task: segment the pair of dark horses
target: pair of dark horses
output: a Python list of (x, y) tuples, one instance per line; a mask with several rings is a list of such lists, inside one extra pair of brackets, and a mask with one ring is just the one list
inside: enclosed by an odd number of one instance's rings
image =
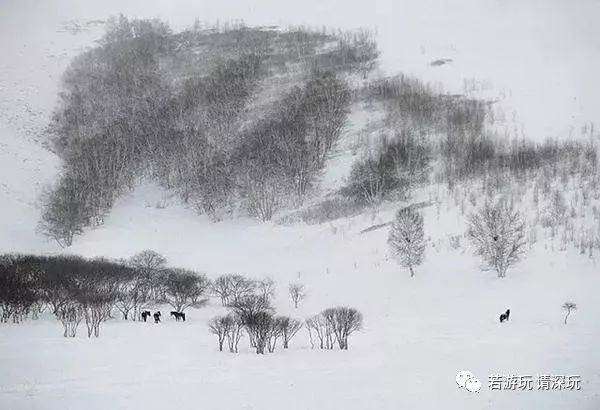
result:
[[(171, 311), (170, 314), (171, 316), (175, 317), (176, 321), (180, 321), (181, 320), (185, 321), (185, 313), (181, 312)], [(161, 313), (159, 310), (152, 315), (154, 319), (155, 323), (160, 323)], [(151, 316), (151, 312), (149, 311), (144, 311), (140, 314), (144, 322), (146, 322), (147, 318)]]
[[(142, 321), (146, 322), (149, 316), (150, 317), (152, 315), (150, 311), (145, 311), (141, 312)], [(161, 312), (160, 311), (156, 311), (153, 316), (155, 321), (155, 323), (159, 323), (160, 321)]]

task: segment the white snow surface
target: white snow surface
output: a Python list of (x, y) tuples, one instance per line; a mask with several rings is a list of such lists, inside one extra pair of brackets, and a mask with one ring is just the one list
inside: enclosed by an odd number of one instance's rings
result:
[[(0, 328), (0, 408), (13, 409), (239, 409), (399, 409), (518, 409), (597, 409), (600, 402), (599, 306), (596, 299), (600, 281), (596, 263), (572, 251), (548, 252), (549, 243), (535, 245), (525, 260), (501, 280), (491, 272), (482, 272), (470, 252), (449, 247), (448, 235), (460, 235), (465, 227), (455, 208), (442, 208), (438, 219), (435, 205), (423, 208), (429, 245), (425, 261), (413, 279), (387, 255), (387, 228), (360, 234), (361, 229), (391, 219), (395, 206), (384, 207), (380, 212), (316, 226), (260, 224), (251, 220), (237, 220), (214, 224), (165, 199), (166, 193), (147, 184), (120, 200), (104, 225), (80, 237), (68, 252), (90, 256), (127, 257), (141, 249), (151, 248), (165, 255), (171, 263), (205, 272), (211, 277), (223, 273), (241, 273), (253, 277), (271, 276), (278, 284), (276, 306), (281, 313), (303, 318), (338, 304), (354, 306), (364, 313), (365, 329), (351, 337), (349, 351), (311, 351), (305, 329), (292, 342), (289, 350), (258, 357), (242, 338), (240, 354), (218, 353), (216, 339), (207, 330), (207, 319), (224, 311), (215, 298), (207, 308), (189, 310), (185, 324), (165, 319), (161, 325), (112, 319), (104, 325), (99, 339), (89, 339), (82, 333), (75, 339), (63, 339), (61, 326), (52, 316)], [(489, 375), (536, 375), (540, 374), (581, 375), (581, 391), (491, 391), (487, 384)], [(293, 309), (286, 292), (287, 283), (298, 280), (306, 284), (309, 295), (299, 309)], [(459, 370), (469, 370), (484, 383), (479, 394), (458, 388), (454, 379)], [(576, 301), (579, 307), (564, 326), (561, 305), (567, 299)], [(509, 323), (499, 324), (498, 315), (508, 308), (512, 309)]]
[[(186, 323), (176, 323), (167, 317), (159, 325), (113, 319), (103, 325), (99, 339), (88, 339), (81, 328), (76, 339), (63, 339), (60, 324), (49, 315), (20, 325), (0, 325), (0, 409), (535, 409), (600, 409), (600, 306), (597, 295), (600, 285), (597, 262), (571, 250), (553, 251), (549, 240), (538, 242), (504, 280), (482, 270), (466, 245), (456, 250), (449, 246), (449, 236), (464, 234), (464, 217), (447, 201), (423, 209), (429, 243), (425, 261), (413, 279), (387, 255), (387, 228), (361, 234), (363, 228), (389, 221), (400, 204), (387, 204), (380, 211), (321, 225), (279, 225), (238, 218), (215, 224), (178, 204), (168, 193), (146, 182), (119, 200), (103, 226), (85, 231), (66, 252), (81, 255), (126, 258), (143, 249), (153, 249), (165, 255), (171, 265), (192, 268), (212, 276), (234, 272), (256, 277), (270, 276), (278, 282), (277, 311), (302, 319), (338, 303), (355, 307), (364, 312), (365, 328), (351, 337), (348, 352), (311, 350), (305, 330), (301, 330), (288, 350), (257, 357), (242, 338), (240, 354), (218, 353), (215, 337), (208, 333), (207, 319), (224, 311), (214, 299), (207, 308), (189, 311)], [(370, 2), (304, 1), (181, 1), (152, 0), (85, 2), (70, 0), (0, 0), (0, 252), (65, 252), (35, 232), (39, 215), (38, 198), (44, 186), (57, 179), (59, 160), (42, 147), (42, 135), (57, 94), (60, 75), (73, 55), (94, 43), (102, 27), (87, 26), (77, 34), (62, 30), (62, 22), (102, 19), (120, 12), (130, 16), (161, 17), (177, 28), (191, 24), (195, 17), (210, 22), (242, 18), (249, 24), (297, 24), (377, 28), (384, 71), (403, 71), (443, 85), (449, 92), (464, 92), (465, 80), (473, 79), (473, 94), (501, 99), (512, 125), (532, 138), (563, 134), (588, 121), (597, 121), (598, 96), (595, 77), (600, 70), (598, 2), (524, 1), (409, 1), (379, 0)], [(581, 375), (582, 391), (490, 391), (487, 381), (490, 375)], [(330, 161), (325, 183), (339, 184), (351, 161), (349, 146), (342, 144), (342, 152)], [(309, 295), (299, 309), (293, 309), (287, 296), (287, 284), (298, 280), (306, 284)], [(454, 379), (460, 370), (470, 370), (484, 385), (478, 394), (458, 388)], [(564, 326), (561, 304), (572, 299), (579, 307)], [(428, 64), (437, 58), (453, 58), (450, 63), (436, 68)], [(510, 307), (510, 322), (499, 325), (498, 315)], [(430, 193), (426, 190), (413, 200), (427, 200)], [(353, 122), (367, 121), (358, 114)]]

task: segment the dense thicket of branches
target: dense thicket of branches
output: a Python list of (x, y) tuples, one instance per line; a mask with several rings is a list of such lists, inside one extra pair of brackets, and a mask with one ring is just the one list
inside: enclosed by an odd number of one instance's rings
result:
[(380, 147), (375, 152), (369, 153), (363, 158), (354, 163), (347, 184), (342, 190), (342, 194), (346, 196), (367, 204), (376, 204), (393, 193), (406, 197), (414, 187), (422, 183), (427, 182), (430, 168), (431, 150), (426, 141), (419, 141), (411, 132), (403, 131), (392, 139), (382, 138)]
[[(449, 95), (417, 79), (402, 75), (396, 77), (379, 79), (365, 83), (358, 94), (360, 98), (384, 113), (384, 118), (378, 126), (383, 134), (353, 165), (346, 185), (341, 191), (342, 195), (355, 201), (355, 204), (336, 204), (334, 212), (330, 211), (331, 200), (327, 207), (315, 208), (313, 212), (325, 212), (335, 215), (347, 216), (356, 211), (356, 205), (377, 203), (384, 199), (393, 199), (398, 196), (407, 197), (416, 184), (427, 181), (430, 169), (434, 169), (436, 182), (445, 182), (451, 188), (465, 180), (496, 179), (498, 186), (506, 175), (524, 180), (549, 171), (555, 173), (559, 163), (570, 172), (597, 172), (597, 144), (591, 139), (533, 142), (523, 138), (515, 139), (499, 136), (491, 130), (496, 113), (493, 109), (493, 102), (468, 98), (460, 95)], [(311, 213), (302, 219), (314, 219)]]
[[(342, 77), (344, 73), (369, 72), (378, 54), (370, 33), (330, 34), (299, 28), (286, 31), (238, 26), (221, 29), (201, 29), (199, 25), (175, 34), (166, 24), (157, 20), (129, 20), (123, 16), (111, 20), (99, 45), (75, 58), (63, 76), (62, 89), (51, 127), (53, 150), (64, 160), (61, 180), (44, 198), (45, 208), (40, 226), (42, 231), (65, 247), (86, 226), (100, 223), (119, 195), (132, 187), (140, 174), (150, 175), (163, 185), (180, 193), (183, 200), (217, 220), (234, 207), (238, 199), (243, 199), (250, 213), (266, 221), (291, 197), (300, 202), (315, 184), (329, 152), (339, 136), (347, 114), (350, 92)], [(253, 98), (272, 85), (282, 77), (295, 86), (268, 99)], [(338, 44), (324, 52), (324, 44)]]

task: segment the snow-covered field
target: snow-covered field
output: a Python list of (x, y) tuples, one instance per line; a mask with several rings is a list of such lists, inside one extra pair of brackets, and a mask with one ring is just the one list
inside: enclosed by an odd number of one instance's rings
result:
[[(348, 352), (311, 350), (305, 329), (292, 341), (290, 349), (259, 357), (248, 348), (248, 339), (242, 339), (240, 354), (218, 353), (215, 337), (208, 333), (207, 320), (222, 310), (214, 299), (208, 307), (190, 311), (185, 324), (166, 319), (159, 325), (110, 319), (103, 327), (100, 339), (63, 338), (60, 324), (49, 315), (20, 325), (0, 325), (0, 409), (487, 409), (600, 409), (600, 304), (597, 296), (600, 285), (597, 262), (571, 250), (550, 252), (551, 242), (542, 239), (504, 280), (481, 270), (463, 238), (461, 248), (450, 247), (449, 236), (464, 234), (464, 218), (449, 201), (423, 208), (429, 244), (425, 261), (413, 279), (387, 256), (387, 228), (361, 234), (361, 229), (389, 221), (398, 205), (387, 205), (375, 213), (316, 226), (263, 224), (250, 219), (236, 219), (214, 224), (183, 207), (152, 185), (144, 184), (119, 201), (101, 228), (89, 229), (67, 252), (87, 256), (128, 257), (143, 249), (153, 249), (166, 256), (170, 264), (206, 272), (210, 277), (234, 272), (256, 277), (270, 276), (278, 282), (277, 311), (303, 319), (327, 307), (343, 304), (355, 307), (364, 314), (365, 328), (351, 338)], [(598, 2), (582, 1), (568, 7), (559, 1), (527, 2), (505, 8), (499, 2), (464, 2), (456, 8), (437, 2), (289, 2), (268, 1), (253, 5), (242, 2), (107, 1), (103, 2), (0, 0), (0, 40), (4, 54), (0, 66), (0, 252), (57, 252), (61, 250), (34, 231), (40, 213), (36, 201), (44, 186), (57, 178), (58, 160), (41, 146), (41, 134), (58, 90), (58, 79), (71, 57), (98, 37), (100, 28), (93, 25), (73, 35), (61, 24), (69, 20), (88, 21), (120, 12), (132, 16), (165, 18), (175, 26), (192, 23), (194, 17), (209, 21), (245, 18), (248, 24), (303, 24), (342, 27), (378, 27), (384, 70), (403, 70), (440, 83), (453, 92), (460, 92), (465, 79), (474, 78), (484, 94), (507, 95), (506, 111), (517, 110), (516, 124), (524, 121), (533, 138), (561, 132), (581, 122), (597, 120), (598, 99), (589, 82), (600, 66), (594, 17), (598, 17)], [(581, 391), (490, 391), (487, 377), (491, 375), (580, 375)], [(455, 377), (459, 370), (471, 370), (484, 384), (479, 394), (457, 388)], [(295, 310), (287, 297), (287, 284), (298, 279), (306, 284), (310, 296)], [(564, 326), (561, 303), (573, 299), (579, 308)], [(454, 62), (434, 69), (428, 62), (438, 58), (452, 58)], [(510, 322), (500, 325), (498, 315), (510, 307)], [(496, 87), (492, 91), (482, 86), (488, 80)], [(428, 200), (428, 191), (413, 200)]]
[[(461, 233), (463, 228), (455, 209), (443, 210), (438, 221), (435, 206), (424, 208), (427, 233), (435, 247), (428, 247), (426, 261), (413, 279), (386, 256), (387, 228), (360, 234), (362, 228), (389, 220), (393, 208), (383, 210), (376, 216), (367, 215), (322, 226), (278, 226), (250, 221), (212, 224), (175, 205), (162, 208), (147, 206), (164, 197), (157, 189), (147, 185), (121, 201), (103, 227), (87, 234), (68, 251), (79, 254), (124, 257), (149, 247), (165, 255), (171, 263), (195, 268), (211, 275), (236, 272), (258, 277), (269, 275), (278, 282), (277, 310), (303, 319), (329, 306), (346, 303), (364, 312), (365, 328), (350, 339), (350, 351), (311, 351), (304, 329), (292, 342), (289, 350), (257, 357), (242, 338), (240, 354), (218, 353), (215, 337), (208, 333), (207, 320), (222, 310), (216, 299), (206, 308), (190, 311), (185, 324), (166, 319), (163, 324), (125, 322), (117, 318), (106, 323), (99, 339), (88, 339), (83, 333), (74, 339), (64, 339), (59, 322), (49, 316), (20, 325), (2, 325), (0, 343), (0, 409), (80, 408), (219, 409), (246, 408), (343, 409), (452, 408), (461, 409), (503, 408), (596, 409), (600, 402), (600, 353), (597, 348), (600, 327), (597, 291), (600, 285), (597, 265), (572, 251), (549, 253), (540, 242), (506, 279), (498, 279), (492, 272), (480, 273), (477, 260), (468, 252), (451, 248), (447, 236)], [(580, 375), (582, 380), (581, 391), (490, 391), (487, 376), (492, 375)], [(478, 394), (457, 388), (454, 378), (458, 370), (471, 370), (485, 385)], [(288, 282), (299, 279), (307, 285), (309, 296), (297, 311), (293, 308), (285, 290)], [(575, 300), (580, 308), (564, 326), (561, 305), (567, 299)], [(511, 322), (500, 325), (497, 315), (510, 307)]]

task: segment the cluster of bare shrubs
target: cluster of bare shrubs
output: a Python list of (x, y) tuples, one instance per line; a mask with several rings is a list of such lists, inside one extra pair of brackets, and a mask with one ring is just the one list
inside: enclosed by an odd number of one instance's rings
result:
[(250, 347), (255, 350), (257, 354), (272, 353), (281, 339), (283, 348), (288, 348), (290, 340), (295, 336), (302, 326), (302, 321), (285, 316), (276, 316), (271, 303), (274, 293), (274, 282), (269, 279), (264, 279), (259, 281), (248, 279), (240, 275), (225, 275), (216, 279), (213, 283), (213, 291), (221, 300), (224, 306), (228, 308), (230, 312), (224, 316), (217, 316), (209, 321), (209, 331), (217, 336), (219, 350), (222, 351), (226, 339), (231, 353), (238, 353), (238, 343), (244, 331), (248, 338)]
[(362, 328), (363, 322), (362, 314), (354, 308), (346, 307), (335, 307), (323, 310), (322, 312), (305, 320), (305, 324), (308, 331), (311, 348), (318, 347), (321, 349), (334, 349), (336, 342), (341, 350), (348, 350), (348, 339), (350, 335)]
[(259, 296), (265, 300), (271, 300), (275, 295), (275, 283), (271, 278), (267, 277), (260, 279), (252, 279), (239, 274), (225, 274), (214, 279), (211, 283), (211, 293), (219, 298), (223, 306), (229, 306), (236, 301), (240, 300), (253, 295)]
[[(341, 350), (348, 350), (348, 337), (362, 327), (362, 315), (356, 309), (345, 307), (329, 308), (304, 322), (288, 316), (276, 315), (271, 302), (275, 293), (264, 289), (271, 289), (272, 280), (258, 281), (246, 278), (241, 275), (231, 274), (218, 277), (213, 282), (213, 294), (219, 297), (224, 306), (230, 311), (227, 315), (213, 317), (208, 323), (209, 331), (217, 337), (218, 349), (222, 352), (226, 341), (230, 352), (237, 353), (239, 341), (244, 333), (247, 336), (250, 348), (261, 354), (274, 352), (279, 341), (284, 349), (288, 348), (291, 340), (305, 324), (309, 333), (311, 345), (313, 348), (317, 337), (319, 341), (319, 347), (323, 349), (333, 349), (336, 342)], [(288, 286), (290, 298), (296, 308), (306, 296), (305, 285), (295, 282)]]
[[(371, 70), (378, 54), (371, 33), (331, 34), (305, 29), (275, 30), (237, 26), (204, 29), (198, 25), (174, 34), (166, 24), (157, 20), (129, 20), (122, 16), (109, 22), (106, 33), (97, 46), (76, 57), (64, 74), (63, 87), (51, 126), (52, 148), (63, 160), (62, 177), (45, 195), (40, 231), (67, 247), (85, 226), (100, 224), (118, 196), (132, 188), (139, 176), (148, 174), (165, 187), (179, 193), (184, 201), (218, 221), (242, 200), (248, 212), (266, 221), (285, 204), (301, 201), (313, 187), (329, 152), (339, 137), (351, 98), (349, 87), (342, 78), (343, 73)], [(276, 97), (259, 115), (254, 110), (253, 97), (271, 76), (285, 76), (296, 86)], [(325, 49), (332, 42), (337, 47)]]
[(124, 319), (138, 320), (141, 311), (159, 304), (168, 304), (179, 313), (190, 307), (201, 307), (207, 300), (206, 295), (209, 285), (208, 279), (203, 275), (187, 270), (165, 267), (165, 258), (152, 251), (143, 251), (127, 261), (112, 261), (104, 259), (87, 259), (75, 256), (41, 256), (8, 254), (0, 257), (0, 305), (2, 322), (6, 322), (11, 318), (16, 324), (29, 314), (35, 318), (42, 311), (48, 309), (63, 325), (65, 337), (75, 337), (80, 323), (85, 322), (89, 336), (99, 336), (101, 324), (112, 317), (113, 311), (117, 310), (122, 313)]

